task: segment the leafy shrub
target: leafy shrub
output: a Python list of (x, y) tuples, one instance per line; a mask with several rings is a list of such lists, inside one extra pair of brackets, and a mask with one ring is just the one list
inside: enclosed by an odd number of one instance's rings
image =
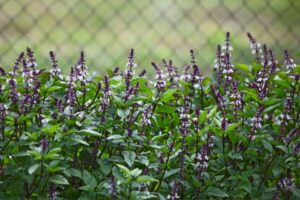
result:
[(231, 64), (231, 48), (229, 34), (227, 32), (225, 45), (218, 47), (213, 78), (203, 77), (191, 51), (191, 63), (185, 66), (182, 73), (169, 61), (162, 60), (164, 68), (152, 62), (156, 74), (155, 81), (145, 77), (145, 71), (135, 74), (134, 52), (132, 49), (124, 73), (117, 68), (102, 78), (88, 73), (83, 52), (68, 76), (62, 75), (54, 52), (49, 52), (53, 65), (50, 72), (38, 70), (32, 50), (28, 48), (26, 55), (21, 53), (10, 73), (1, 69), (0, 124), (0, 157), (0, 199), (7, 199), (156, 199), (293, 199), (300, 198), (299, 141), (300, 94), (299, 79), (300, 67), (295, 64), (285, 50), (285, 64), (278, 64), (273, 54), (265, 45), (262, 46), (248, 33), (255, 60), (252, 64)]

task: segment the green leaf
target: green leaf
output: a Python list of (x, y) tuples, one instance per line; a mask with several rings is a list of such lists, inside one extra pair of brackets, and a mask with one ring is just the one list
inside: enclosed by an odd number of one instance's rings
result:
[(94, 189), (97, 185), (97, 180), (94, 178), (95, 177), (91, 175), (88, 171), (84, 170), (83, 171), (82, 177), (85, 184)]
[(217, 106), (213, 106), (213, 108), (211, 108), (207, 116), (209, 118), (207, 119), (211, 119), (214, 115), (215, 116), (217, 110)]
[(251, 193), (252, 189), (252, 188), (251, 184), (249, 180), (245, 178), (243, 178), (242, 181), (241, 181), (239, 186), (246, 191), (246, 192)]
[(299, 198), (300, 198), (300, 189), (295, 188), (293, 189), (292, 190), (293, 195), (294, 195)]
[(53, 125), (48, 125), (40, 131), (44, 133), (46, 134), (53, 135), (56, 131), (60, 129), (61, 125), (62, 124), (57, 124)]
[(122, 119), (126, 118), (129, 114), (130, 112), (130, 110), (129, 109), (118, 109), (117, 111), (117, 115)]
[(137, 182), (147, 183), (148, 182), (158, 182), (158, 180), (150, 176), (145, 175), (141, 175), (143, 176), (139, 176), (137, 179)]
[(76, 169), (72, 168), (68, 170), (72, 176), (77, 177), (82, 179), (82, 175), (80, 171)]
[(151, 142), (155, 142), (154, 141), (159, 139), (162, 138), (168, 134), (161, 134), (159, 135), (154, 136), (151, 140)]
[(267, 113), (268, 112), (272, 111), (281, 106), (281, 104), (277, 104), (269, 106), (263, 111)]
[(68, 180), (61, 175), (56, 175), (50, 178), (50, 182), (61, 185), (68, 185), (69, 184)]
[(166, 178), (175, 174), (179, 172), (180, 170), (178, 167), (177, 169), (173, 169), (169, 171), (166, 171), (166, 172), (163, 179), (167, 179)]
[(235, 67), (241, 70), (246, 72), (251, 73), (251, 69), (248, 65), (244, 64), (235, 64)]
[(136, 155), (135, 153), (131, 151), (129, 152), (130, 151), (125, 151), (124, 155), (124, 159), (128, 166), (130, 167), (134, 164), (136, 156)]
[(93, 192), (94, 190), (94, 188), (92, 188), (88, 185), (83, 185), (85, 186), (82, 186), (78, 189), (83, 190), (89, 192)]
[(209, 187), (207, 190), (207, 194), (213, 196), (224, 198), (230, 197), (229, 196), (229, 195), (220, 189), (218, 188), (213, 187)]
[(161, 113), (175, 114), (175, 108), (172, 106), (158, 104), (156, 110), (156, 112)]
[(229, 152), (228, 156), (232, 159), (241, 160), (243, 160), (243, 158), (241, 154), (237, 152)]
[(113, 135), (112, 135), (107, 138), (107, 140), (118, 140), (126, 138), (125, 137), (125, 136), (117, 134)]
[(76, 143), (74, 144), (82, 144), (88, 146), (90, 145), (85, 141), (79, 137), (73, 137), (70, 139)]
[(206, 121), (207, 111), (202, 111), (199, 116), (198, 118), (199, 124), (200, 124), (204, 123), (205, 119)]
[(272, 167), (272, 171), (275, 177), (276, 176), (277, 176), (281, 174), (282, 172), (283, 174), (283, 170), (284, 171), (282, 167), (275, 165)]
[(123, 172), (126, 177), (131, 177), (131, 173), (129, 169), (126, 167), (120, 164), (116, 164), (120, 170), (122, 172)]
[(240, 124), (240, 122), (236, 123), (233, 123), (228, 126), (226, 130), (228, 132), (232, 131), (233, 130), (239, 126)]
[(286, 153), (288, 153), (288, 151), (287, 147), (282, 145), (278, 145), (277, 147), (276, 145), (276, 148), (281, 150)]
[(177, 90), (175, 89), (170, 89), (168, 90), (162, 94), (160, 99), (161, 101), (166, 103), (173, 99), (174, 99), (174, 92), (175, 94)]
[(93, 136), (101, 136), (103, 135), (98, 132), (91, 129), (82, 129), (84, 130), (80, 130), (79, 133), (81, 133)]
[(31, 175), (32, 174), (39, 168), (40, 164), (33, 164), (35, 165), (31, 165), (28, 170), (28, 173)]
[(262, 140), (262, 145), (263, 143), (264, 148), (270, 152), (274, 151), (273, 150), (273, 148), (271, 144), (266, 140)]
[(103, 173), (103, 174), (107, 176), (111, 171), (112, 167), (112, 163), (110, 162), (108, 158), (106, 158), (100, 161), (100, 166), (101, 170)]
[(262, 69), (262, 65), (257, 63), (255, 63), (252, 65), (252, 69), (255, 71), (258, 71)]
[(143, 171), (138, 168), (136, 168), (130, 172), (132, 177), (138, 177), (142, 172)]
[(20, 151), (22, 152), (18, 152), (15, 154), (12, 155), (15, 157), (21, 157), (28, 156), (28, 153), (26, 152)]

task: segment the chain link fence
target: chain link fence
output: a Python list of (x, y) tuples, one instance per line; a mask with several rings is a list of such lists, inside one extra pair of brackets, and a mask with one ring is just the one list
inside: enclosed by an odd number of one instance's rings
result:
[(34, 49), (38, 61), (42, 67), (49, 67), (50, 63), (47, 57), (49, 50), (55, 50), (62, 68), (67, 70), (76, 62), (76, 58), (82, 49), (86, 52), (89, 68), (99, 71), (109, 67), (122, 66), (126, 63), (127, 55), (130, 48), (135, 48), (137, 62), (144, 67), (148, 68), (150, 61), (158, 61), (164, 58), (173, 60), (177, 65), (182, 66), (189, 61), (189, 49), (195, 49), (197, 59), (204, 70), (213, 65), (216, 46), (224, 41), (225, 31), (231, 31), (233, 45), (235, 49), (234, 58), (237, 62), (245, 62), (249, 61), (250, 50), (246, 32), (251, 32), (258, 41), (265, 43), (279, 55), (285, 47), (295, 54), (299, 51), (300, 37), (300, 0), (294, 0), (163, 0), (85, 0), (0, 0), (0, 66), (11, 67), (17, 55), (28, 46)]

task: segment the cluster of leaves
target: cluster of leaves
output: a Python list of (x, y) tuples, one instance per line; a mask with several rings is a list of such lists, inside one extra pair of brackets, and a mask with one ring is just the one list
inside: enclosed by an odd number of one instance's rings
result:
[(163, 60), (162, 67), (152, 62), (156, 75), (155, 80), (148, 79), (145, 75), (146, 71), (135, 74), (138, 70), (134, 60), (134, 51), (131, 50), (126, 68), (123, 72), (117, 68), (102, 78), (88, 73), (83, 52), (68, 76), (62, 75), (54, 52), (49, 52), (53, 65), (49, 72), (38, 70), (33, 52), (28, 48), (26, 53), (21, 53), (12, 70), (8, 72), (1, 69), (0, 90), (0, 199), (161, 199), (215, 199), (219, 198), (242, 199), (300, 199), (300, 163), (299, 159), (300, 143), (299, 137), (300, 95), (299, 75), (300, 70), (285, 50), (285, 63), (278, 64), (272, 52), (265, 45), (261, 45), (248, 33), (252, 52), (255, 57), (253, 64), (231, 64), (231, 53), (230, 36), (227, 32), (225, 45), (218, 47), (213, 78), (203, 77), (191, 50), (191, 63), (185, 66), (182, 73), (172, 62)]

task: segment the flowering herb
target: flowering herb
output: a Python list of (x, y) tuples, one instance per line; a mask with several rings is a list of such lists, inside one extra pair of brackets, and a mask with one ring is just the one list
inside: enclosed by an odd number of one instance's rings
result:
[(300, 140), (299, 136), (300, 124), (300, 69), (286, 49), (280, 59), (265, 45), (260, 45), (252, 35), (248, 34), (255, 63), (243, 64), (234, 64), (232, 58), (233, 54), (230, 34), (226, 33), (224, 44), (217, 47), (214, 77), (202, 75), (203, 68), (196, 62), (195, 51), (190, 51), (190, 60), (181, 67), (177, 67), (171, 60), (163, 60), (161, 64), (152, 63), (155, 75), (153, 79), (142, 68), (138, 68), (134, 61), (134, 49), (130, 51), (125, 69), (117, 68), (102, 76), (89, 75), (85, 55), (82, 51), (75, 65), (71, 67), (68, 76), (62, 73), (54, 52), (50, 52), (51, 65), (48, 70), (39, 70), (33, 51), (29, 48), (19, 55), (12, 69), (0, 69), (0, 199), (169, 199), (300, 199)]

